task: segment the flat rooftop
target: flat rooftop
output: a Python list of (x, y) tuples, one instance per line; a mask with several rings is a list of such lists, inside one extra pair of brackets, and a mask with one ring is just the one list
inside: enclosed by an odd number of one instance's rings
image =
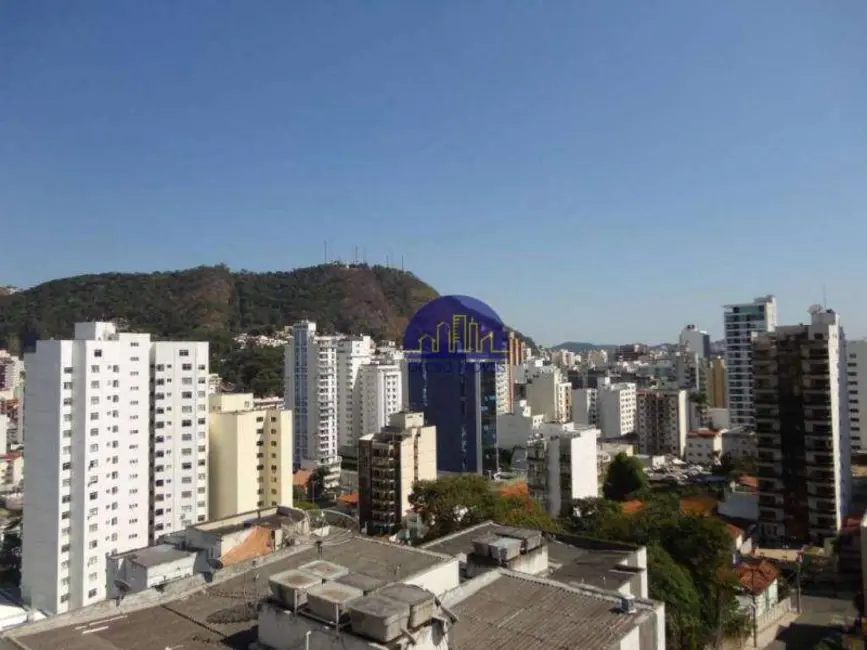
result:
[[(557, 536), (554, 540), (547, 540), (549, 568), (548, 578), (572, 585), (586, 584), (600, 588), (617, 590), (636, 574), (636, 570), (621, 566), (637, 549), (628, 549), (626, 545), (608, 544), (599, 541), (570, 536)], [(424, 545), (424, 549), (454, 556), (465, 555), (473, 552), (473, 542), (486, 535), (506, 534), (509, 528), (492, 522), (487, 522), (439, 539)]]
[[(19, 650), (154, 650), (182, 647), (186, 650), (213, 650), (217, 648), (245, 650), (257, 639), (257, 603), (269, 594), (269, 576), (297, 567), (320, 558), (316, 548), (306, 548), (285, 558), (260, 567), (253, 567), (243, 575), (208, 587), (192, 595), (137, 611), (104, 616), (100, 619), (91, 621), (86, 618), (86, 609), (73, 613), (73, 618), (67, 626), (27, 635), (26, 628), (14, 637), (23, 643)], [(416, 548), (387, 543), (353, 534), (344, 540), (323, 544), (321, 559), (347, 567), (350, 571), (361, 573), (388, 582), (404, 579), (444, 562), (447, 558)]]
[(490, 582), (456, 604), (446, 602), (459, 619), (452, 630), (452, 647), (456, 650), (477, 650), (481, 648), (500, 650), (574, 650), (577, 646), (583, 650), (609, 650), (630, 631), (651, 618), (655, 606), (648, 601), (636, 601), (636, 613), (628, 614), (619, 611), (616, 597), (591, 588), (575, 588), (510, 572), (496, 571), (476, 579)]
[(281, 506), (275, 507), (271, 507), (240, 514), (218, 520), (192, 525), (190, 529), (207, 533), (219, 537), (234, 533), (254, 525), (275, 530), (280, 528), (285, 524), (299, 523), (300, 519), (297, 512)]
[(183, 559), (195, 554), (195, 551), (188, 551), (180, 550), (169, 544), (158, 544), (158, 545), (147, 547), (140, 549), (129, 551), (113, 556), (119, 559), (124, 559), (144, 567), (150, 567), (159, 565), (163, 563)]

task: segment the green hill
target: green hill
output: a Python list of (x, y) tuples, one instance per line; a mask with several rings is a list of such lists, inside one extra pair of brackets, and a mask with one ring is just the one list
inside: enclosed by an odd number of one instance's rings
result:
[(246, 271), (234, 272), (225, 266), (203, 267), (180, 271), (143, 274), (106, 273), (55, 280), (9, 295), (0, 295), (0, 347), (20, 352), (31, 347), (40, 338), (71, 338), (75, 321), (111, 320), (128, 330), (151, 333), (155, 338), (183, 340), (205, 340), (211, 342), (212, 370), (239, 389), (265, 394), (282, 394), (282, 348), (255, 347), (240, 349), (232, 340), (237, 333), (266, 333), (304, 319), (314, 320), (322, 333), (368, 334), (378, 339), (400, 340), (408, 319), (424, 304), (440, 294), (411, 273), (379, 266), (328, 264), (282, 272), (256, 273)]

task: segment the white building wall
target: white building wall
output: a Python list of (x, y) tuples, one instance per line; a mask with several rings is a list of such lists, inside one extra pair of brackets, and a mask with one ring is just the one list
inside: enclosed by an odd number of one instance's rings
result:
[(151, 496), (151, 543), (163, 534), (183, 530), (186, 526), (208, 520), (208, 417), (209, 345), (205, 342), (177, 342), (161, 341), (152, 343), (150, 353), (153, 374), (153, 420), (151, 432), (151, 465), (153, 485)]
[(575, 423), (591, 425), (598, 425), (599, 421), (598, 398), (598, 389), (586, 388), (573, 390), (572, 403), (572, 418)]
[(337, 430), (338, 446), (355, 445), (359, 437), (365, 433), (362, 427), (362, 385), (358, 378), (362, 368), (371, 362), (373, 345), (369, 336), (341, 338), (337, 340)]
[(361, 414), (361, 435), (378, 432), (389, 423), (390, 416), (403, 410), (404, 396), (403, 397), (404, 379), (401, 365), (395, 364), (387, 364), (372, 363), (362, 366), (359, 377)]
[(141, 334), (118, 334), (111, 323), (76, 324), (74, 341), (40, 341), (28, 361), (25, 473), (22, 574), (22, 596), (32, 607), (54, 613), (85, 606), (105, 598), (105, 555), (145, 546), (148, 540), (149, 442), (149, 336)]
[(846, 366), (845, 382), (846, 386), (846, 396), (845, 421), (841, 423), (842, 427), (841, 433), (849, 435), (851, 454), (867, 452), (867, 420), (862, 424), (860, 417), (860, 406), (864, 404), (867, 409), (867, 338), (856, 340), (846, 340), (844, 350)]
[(624, 382), (603, 386), (598, 390), (597, 397), (598, 427), (602, 430), (603, 437), (607, 439), (617, 438), (634, 432), (636, 425), (637, 393), (635, 383)]
[(753, 383), (751, 341), (753, 333), (770, 332), (775, 330), (777, 323), (777, 307), (775, 298), (771, 295), (755, 299), (752, 303), (729, 305), (725, 306), (724, 319), (726, 382), (727, 394), (731, 426), (739, 426), (754, 427), (753, 410)]

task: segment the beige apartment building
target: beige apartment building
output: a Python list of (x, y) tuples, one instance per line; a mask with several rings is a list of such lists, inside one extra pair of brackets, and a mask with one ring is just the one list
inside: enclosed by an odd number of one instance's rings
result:
[(707, 370), (707, 388), (706, 392), (708, 408), (726, 408), (726, 368), (724, 359), (717, 357), (709, 360), (709, 364)]
[(210, 417), (209, 435), (210, 449), (209, 459), (210, 471), (210, 520), (217, 519), (263, 507), (293, 506), (293, 435), (291, 411), (280, 408), (257, 408), (252, 394), (216, 394), (209, 397)]
[(370, 534), (394, 533), (400, 528), (403, 517), (410, 508), (409, 498), (414, 482), (421, 480), (433, 480), (437, 478), (436, 455), (436, 426), (425, 426), (423, 414), (402, 412), (391, 415), (390, 424), (377, 433), (365, 435), (359, 441), (358, 473), (359, 479), (359, 523)]

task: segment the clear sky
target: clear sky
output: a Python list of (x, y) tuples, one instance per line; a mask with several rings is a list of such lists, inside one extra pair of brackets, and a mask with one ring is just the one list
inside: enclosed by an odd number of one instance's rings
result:
[(92, 272), (163, 270), (224, 262), (237, 269), (276, 270), (319, 263), (326, 238), (332, 255), (352, 259), (357, 245), (371, 263), (397, 259), (441, 292), (471, 294), (489, 303), (508, 322), (548, 345), (564, 340), (611, 342), (671, 340), (688, 321), (720, 334), (723, 304), (775, 292), (783, 321), (802, 322), (824, 289), (851, 334), (867, 335), (867, 2), (860, 0), (509, 1), (203, 0), (0, 0), (0, 282), (27, 287), (54, 278)]

